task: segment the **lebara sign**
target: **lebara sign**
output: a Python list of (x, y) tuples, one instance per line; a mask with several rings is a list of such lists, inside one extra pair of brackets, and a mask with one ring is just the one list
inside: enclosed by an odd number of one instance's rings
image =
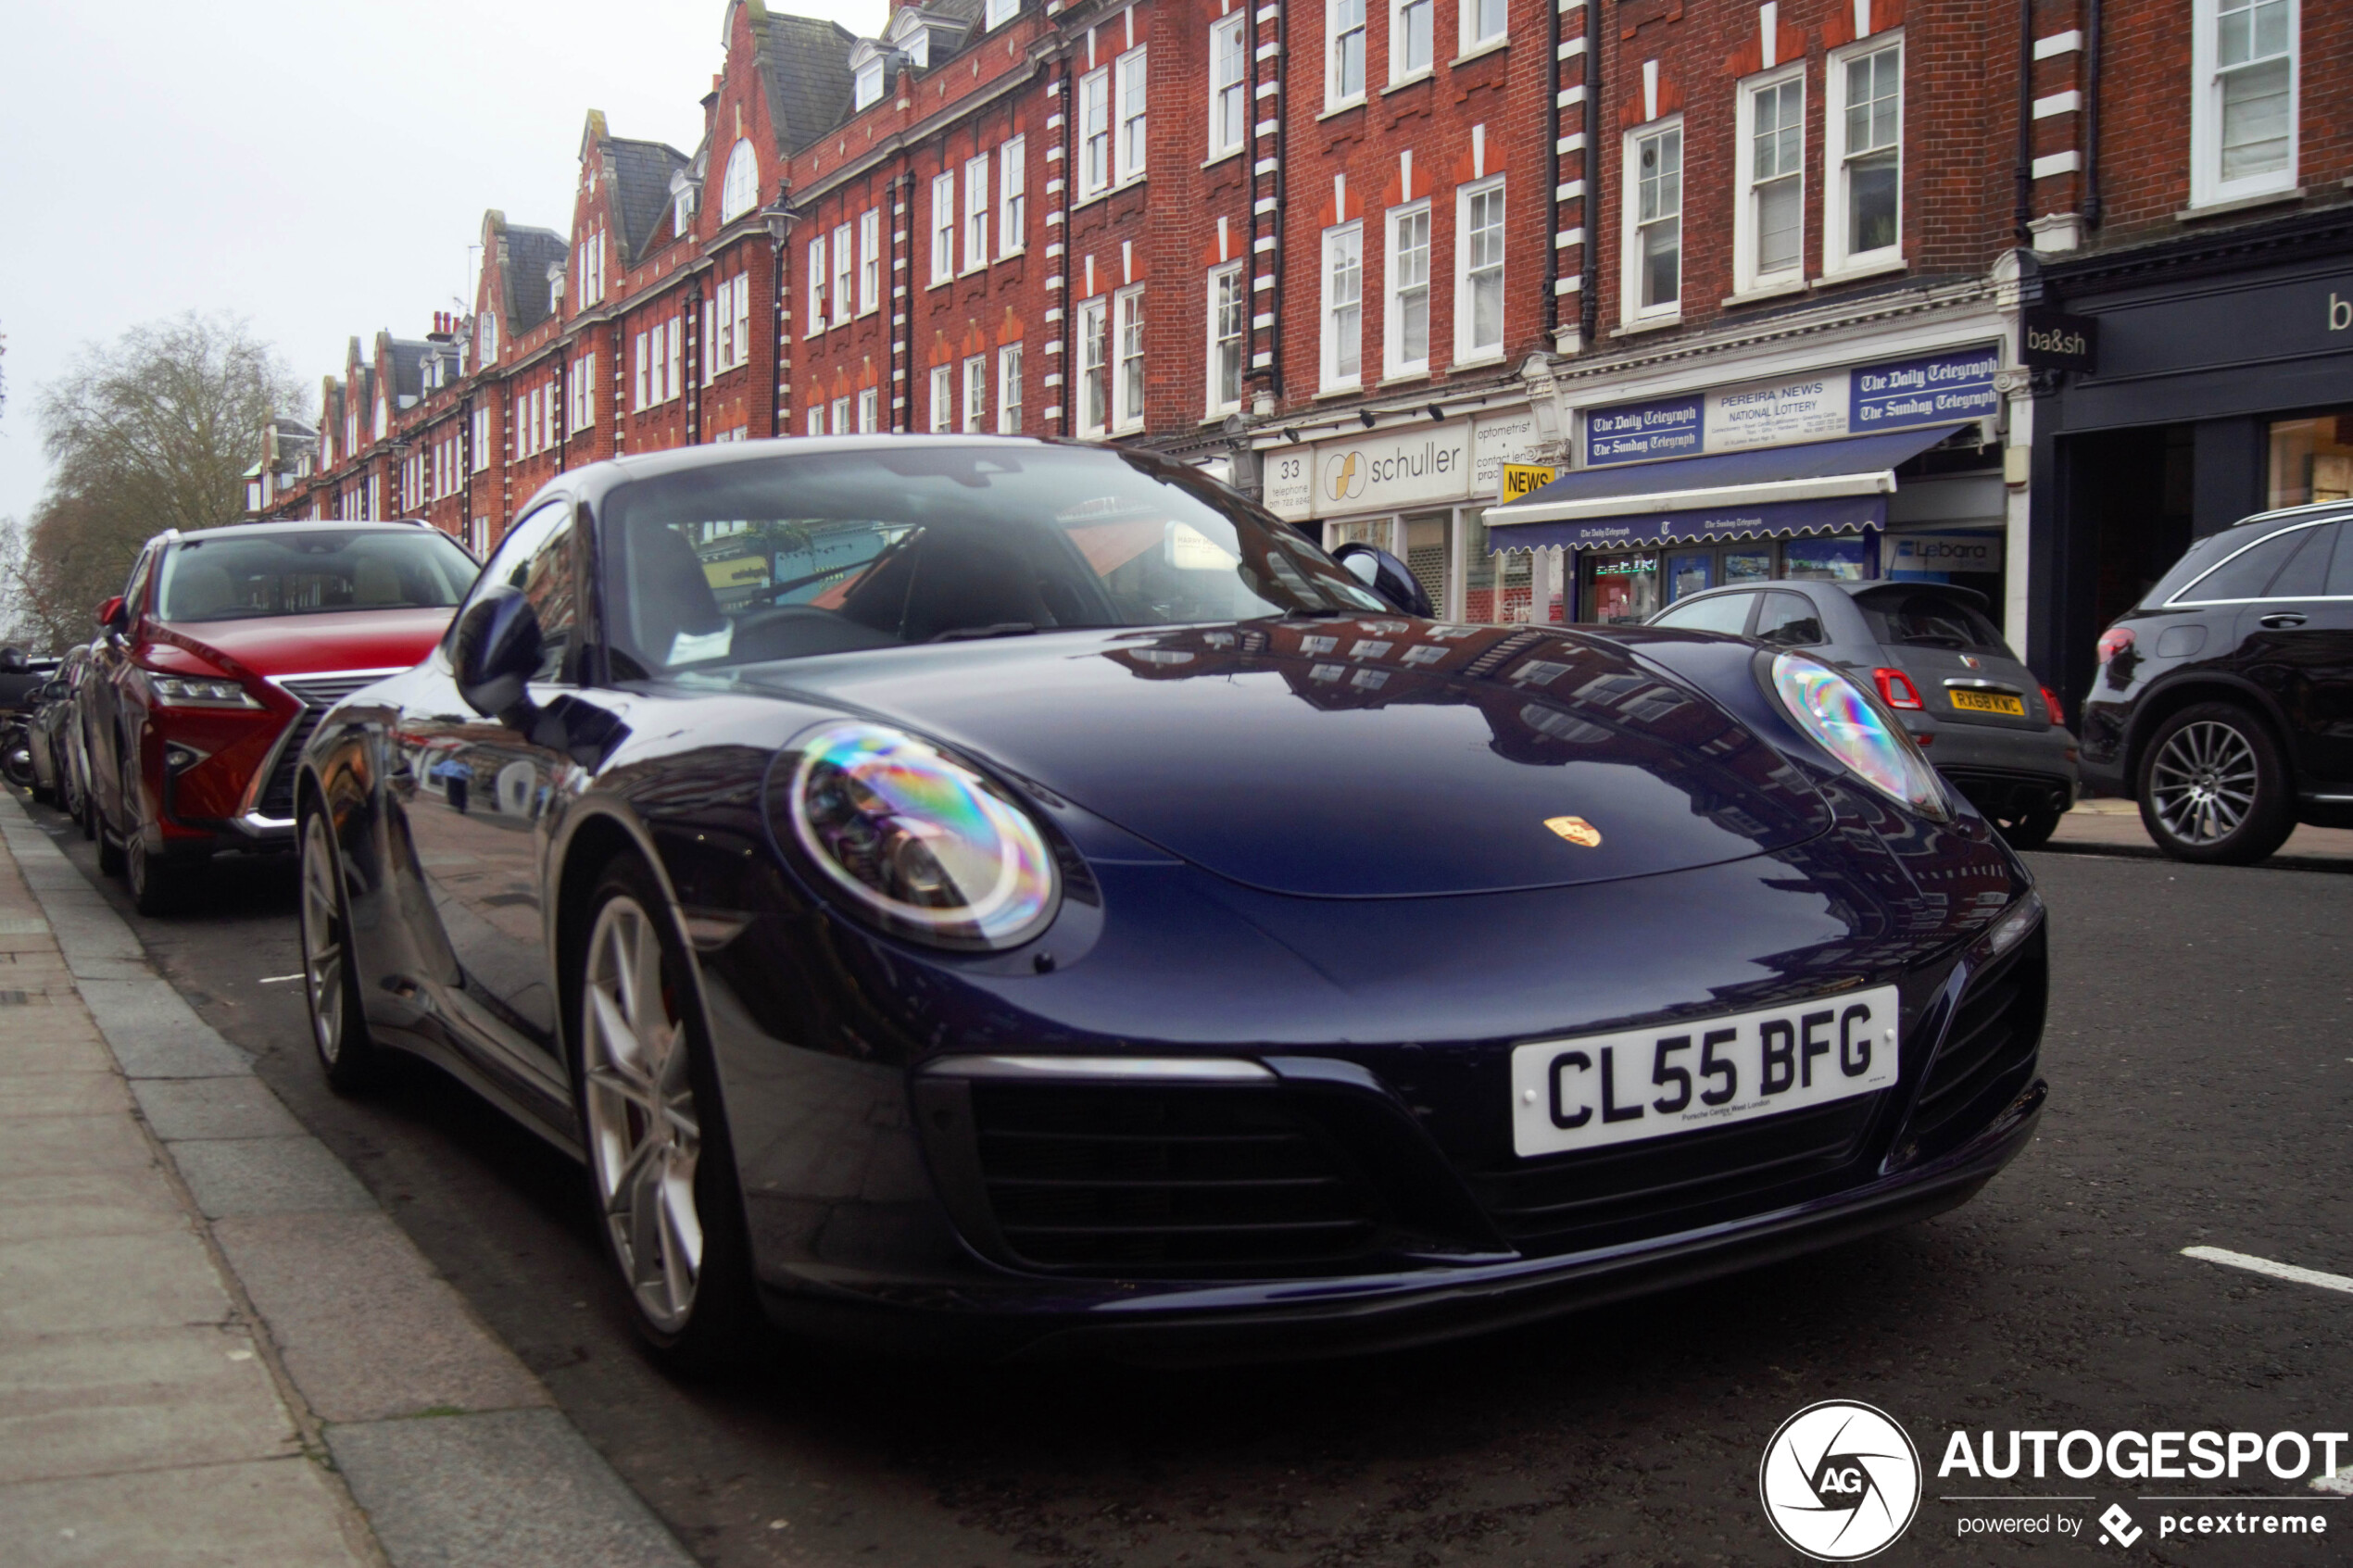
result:
[(1988, 417), (1999, 407), (1993, 381), (2001, 360), (1998, 346), (1980, 348), (1832, 370), (1774, 382), (1751, 383), (1674, 398), (1594, 409), (1584, 417), (1585, 463), (1591, 467), (1670, 457), (1741, 450)]

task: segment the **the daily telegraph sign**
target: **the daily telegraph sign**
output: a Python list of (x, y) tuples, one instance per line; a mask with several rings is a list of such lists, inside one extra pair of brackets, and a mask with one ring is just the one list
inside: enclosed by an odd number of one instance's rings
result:
[(2001, 358), (1996, 345), (1980, 348), (1868, 365), (1658, 400), (1592, 409), (1584, 420), (1585, 466), (1591, 467), (1822, 440), (1989, 417), (1999, 408), (1994, 381)]

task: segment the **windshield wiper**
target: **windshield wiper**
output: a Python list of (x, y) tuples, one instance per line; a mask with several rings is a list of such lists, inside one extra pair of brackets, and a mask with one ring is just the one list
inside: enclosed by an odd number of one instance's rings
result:
[(933, 643), (989, 639), (1035, 633), (1038, 629), (1033, 622), (1014, 621), (972, 627), (951, 628), (941, 632), (927, 640)]

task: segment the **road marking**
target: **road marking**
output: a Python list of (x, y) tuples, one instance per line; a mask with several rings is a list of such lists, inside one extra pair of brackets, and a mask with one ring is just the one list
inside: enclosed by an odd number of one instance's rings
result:
[(2181, 1249), (2183, 1256), (2347, 1294), (2353, 1294), (2353, 1277), (2324, 1273), (2221, 1248), (2202, 1246)]
[(263, 977), (256, 983), (262, 985), (271, 985), (295, 982), (305, 978), (301, 973), (296, 973), (271, 977)]

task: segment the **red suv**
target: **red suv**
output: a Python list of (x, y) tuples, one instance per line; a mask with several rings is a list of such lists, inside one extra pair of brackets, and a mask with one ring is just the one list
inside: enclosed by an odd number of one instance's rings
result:
[(143, 548), (122, 596), (98, 607), (101, 630), (80, 696), (90, 748), (88, 800), (105, 870), (126, 872), (142, 913), (171, 907), (195, 870), (217, 850), (273, 850), (293, 847), (295, 770), (303, 742), (326, 709), (363, 685), (422, 662), (443, 633), (479, 564), (445, 533), (419, 522), (306, 522), (258, 523), (158, 535)]

